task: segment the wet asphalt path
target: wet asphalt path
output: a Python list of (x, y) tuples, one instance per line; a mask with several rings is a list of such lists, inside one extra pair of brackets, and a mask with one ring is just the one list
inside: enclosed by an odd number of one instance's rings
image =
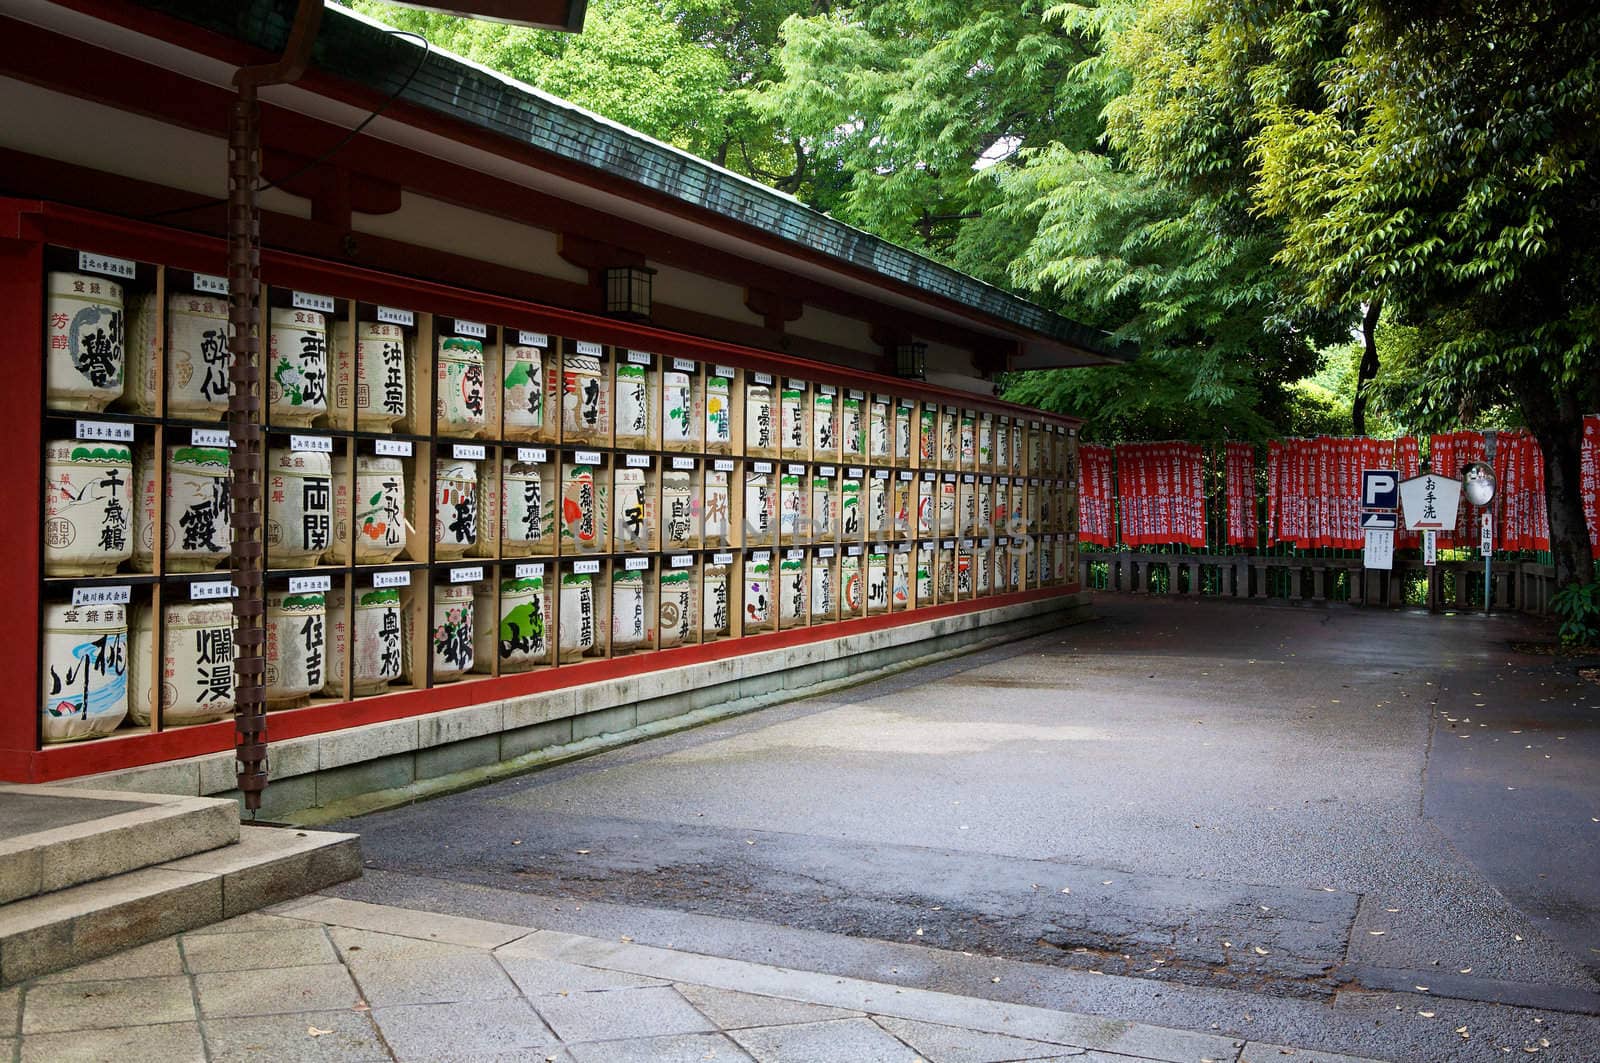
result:
[(348, 824), (361, 832), (370, 871), (344, 895), (679, 946), (719, 954), (1397, 1059), (1474, 1060), (1526, 1054), (1578, 1062), (1600, 1059), (1600, 688), (1552, 662), (1507, 648), (1530, 632), (1519, 620), (1103, 598), (1099, 621)]

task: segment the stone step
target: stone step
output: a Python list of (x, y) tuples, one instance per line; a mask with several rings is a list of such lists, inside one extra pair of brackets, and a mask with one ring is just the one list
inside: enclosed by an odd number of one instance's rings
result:
[(154, 940), (307, 894), (360, 875), (362, 865), (358, 835), (253, 826), (237, 827), (238, 841), (207, 851), (0, 905), (0, 987), (31, 979)]
[(0, 785), (0, 905), (198, 854), (239, 841), (237, 802), (224, 799), (52, 787)]

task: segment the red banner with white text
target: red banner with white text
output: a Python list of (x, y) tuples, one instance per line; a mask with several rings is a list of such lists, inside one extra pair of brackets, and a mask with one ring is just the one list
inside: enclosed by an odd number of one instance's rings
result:
[(1206, 544), (1203, 479), (1204, 459), (1200, 445), (1177, 442), (1125, 444), (1115, 448), (1121, 511), (1121, 541), (1127, 545), (1181, 544), (1203, 548)]
[(1253, 444), (1229, 442), (1225, 446), (1225, 493), (1227, 512), (1226, 545), (1253, 548), (1258, 544), (1257, 501), (1255, 451)]
[(1592, 556), (1600, 559), (1600, 415), (1592, 415), (1584, 418), (1581, 475), (1580, 484), (1585, 507)]
[(1084, 543), (1110, 547), (1114, 542), (1113, 513), (1115, 498), (1112, 473), (1112, 448), (1081, 443), (1078, 449), (1079, 465), (1079, 540)]

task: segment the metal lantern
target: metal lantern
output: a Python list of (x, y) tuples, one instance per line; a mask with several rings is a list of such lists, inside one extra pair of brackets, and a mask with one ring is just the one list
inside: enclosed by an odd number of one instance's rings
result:
[(913, 341), (900, 344), (896, 347), (896, 374), (902, 378), (922, 380), (926, 378), (926, 361), (927, 343)]
[(646, 319), (651, 316), (653, 279), (656, 270), (644, 267), (625, 266), (605, 268), (606, 310), (608, 314)]

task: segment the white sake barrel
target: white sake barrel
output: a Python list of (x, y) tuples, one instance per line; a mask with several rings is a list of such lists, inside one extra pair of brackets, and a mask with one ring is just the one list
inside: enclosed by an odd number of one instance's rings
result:
[(644, 648), (650, 639), (646, 614), (646, 591), (644, 573), (636, 571), (617, 571), (612, 578), (611, 623), (613, 653)]
[(744, 520), (743, 534), (746, 542), (767, 543), (771, 541), (777, 505), (773, 478), (766, 474), (752, 474), (746, 476)]
[(808, 521), (808, 494), (803, 477), (796, 475), (783, 475), (779, 480), (779, 531), (784, 541), (791, 541)]
[(395, 423), (408, 415), (410, 400), (410, 380), (407, 368), (407, 335), (401, 326), (386, 323), (363, 321), (357, 325), (357, 366), (356, 409), (357, 427), (364, 431), (390, 431)]
[(892, 451), (892, 413), (888, 403), (874, 400), (870, 404), (868, 419), (869, 453), (872, 459), (888, 459)]
[(916, 574), (916, 586), (917, 604), (922, 607), (933, 603), (934, 585), (932, 573), (937, 561), (933, 558), (926, 556), (924, 552), (919, 552)]
[(563, 360), (562, 391), (562, 429), (563, 439), (604, 443), (609, 440), (609, 409), (606, 401), (599, 358), (587, 355), (567, 354)]
[(659, 606), (660, 646), (665, 648), (687, 644), (696, 641), (698, 615), (695, 599), (694, 576), (689, 569), (663, 571), (660, 580), (660, 602)]
[(351, 523), (353, 508), (352, 483), (348, 456), (342, 452), (331, 456), (332, 477), (330, 482), (331, 492), (331, 528), (328, 546), (322, 556), (322, 563), (340, 565), (348, 564), (351, 552), (350, 547)]
[(618, 551), (643, 550), (650, 549), (654, 522), (654, 502), (646, 473), (643, 469), (624, 467), (615, 471), (614, 503), (615, 525), (614, 549)]
[(825, 477), (813, 477), (811, 481), (812, 487), (810, 514), (812, 538), (818, 541), (832, 541), (838, 536), (838, 527), (835, 517), (833, 479)]
[(771, 619), (773, 586), (770, 563), (746, 560), (744, 564), (743, 609), (743, 622), (746, 633), (766, 628)]
[(436, 559), (454, 560), (461, 557), (477, 544), (479, 490), (477, 465), (474, 461), (449, 458), (435, 459), (435, 516), (434, 531)]
[(871, 553), (867, 560), (866, 598), (869, 613), (880, 613), (889, 609), (889, 577), (887, 556), (882, 553)]
[(197, 294), (171, 294), (167, 301), (167, 341), (166, 360), (168, 417), (191, 420), (219, 420), (225, 414), (228, 404), (232, 358), (229, 346), (228, 301), (226, 297)]
[(167, 484), (164, 511), (166, 572), (199, 572), (212, 570), (227, 563), (231, 544), (230, 451), (225, 447), (168, 446), (167, 451)]
[(874, 477), (868, 483), (867, 532), (874, 537), (887, 534), (890, 528), (889, 509), (889, 486), (887, 481)]
[(566, 466), (563, 480), (561, 537), (564, 545), (570, 545), (580, 551), (595, 551), (605, 549), (607, 541), (602, 490), (593, 467), (585, 465)]
[(44, 446), (44, 571), (46, 576), (91, 576), (112, 574), (134, 555), (132, 450), (124, 444), (70, 440), (51, 440)]
[(987, 469), (992, 468), (994, 440), (994, 428), (992, 415), (985, 413), (979, 415), (977, 437), (977, 457), (980, 468)]
[(586, 574), (566, 573), (561, 576), (559, 611), (559, 652), (561, 661), (578, 660), (596, 646), (596, 616), (593, 578)]
[(431, 642), (433, 659), (433, 679), (436, 684), (455, 681), (474, 667), (475, 625), (474, 588), (470, 583), (457, 584), (441, 583), (433, 587), (433, 622)]
[(929, 468), (933, 466), (938, 452), (937, 423), (937, 410), (931, 407), (925, 406), (919, 412), (919, 446), (918, 451), (922, 468)]
[(955, 553), (953, 549), (942, 549), (938, 552), (937, 567), (938, 597), (941, 602), (949, 601), (953, 598), (955, 586), (954, 574), (955, 570)]
[(546, 464), (518, 461), (507, 458), (502, 461), (501, 543), (503, 556), (519, 557), (537, 553), (553, 553), (555, 544), (554, 510), (555, 500), (550, 480), (553, 475), (552, 467)]
[(827, 559), (815, 558), (812, 564), (810, 574), (810, 612), (814, 619), (832, 619), (837, 607), (835, 589), (835, 566)]
[(664, 549), (696, 549), (699, 544), (692, 477), (688, 471), (669, 471), (662, 474), (662, 508), (661, 519)]
[(813, 415), (812, 420), (813, 442), (816, 455), (820, 459), (825, 459), (835, 454), (839, 446), (839, 435), (835, 397), (818, 391), (813, 397)]
[(333, 497), (331, 458), (329, 454), (276, 448), (269, 451), (266, 464), (267, 492), (267, 517), (266, 538), (269, 566), (275, 568), (297, 568), (315, 566), (332, 543)]
[(780, 626), (791, 627), (803, 623), (808, 615), (807, 598), (809, 579), (806, 562), (802, 559), (785, 559), (780, 563), (777, 593), (779, 608)]
[(503, 430), (506, 438), (529, 440), (542, 437), (545, 426), (544, 362), (545, 352), (540, 347), (529, 345), (508, 345), (504, 352)]
[(446, 436), (471, 437), (480, 434), (486, 425), (483, 342), (477, 339), (450, 336), (439, 338), (436, 374), (436, 413), (438, 434)]
[(730, 453), (732, 438), (731, 413), (731, 381), (725, 377), (711, 376), (706, 379), (705, 444), (708, 453)]
[(897, 552), (892, 555), (891, 564), (891, 591), (892, 609), (906, 609), (910, 603), (910, 554), (902, 552)]
[(135, 572), (148, 573), (154, 572), (157, 530), (161, 500), (160, 469), (156, 460), (154, 444), (146, 441), (133, 447), (133, 544), (132, 567)]
[(47, 276), (45, 353), (46, 373), (46, 404), (54, 409), (98, 412), (123, 395), (125, 370), (124, 301), (122, 285), (99, 276), (54, 271)]
[(956, 464), (959, 454), (958, 424), (956, 415), (947, 411), (940, 415), (940, 459), (944, 468), (953, 468)]
[(520, 672), (550, 663), (551, 653), (550, 625), (553, 621), (549, 590), (543, 576), (501, 581), (498, 639), (500, 670), (503, 674)]
[(45, 606), (41, 669), (41, 735), (46, 744), (106, 735), (114, 731), (128, 714), (129, 653), (126, 611), (122, 605), (77, 606), (54, 604)]
[(702, 632), (705, 638), (716, 638), (728, 635), (730, 631), (730, 592), (728, 567), (721, 565), (707, 565), (704, 571), (703, 588)]
[(714, 470), (705, 474), (704, 500), (701, 508), (703, 541), (706, 547), (722, 546), (729, 544), (729, 533), (731, 506), (728, 473)]
[[(231, 716), (234, 706), (233, 610), (229, 601), (176, 603), (163, 608), (163, 642), (159, 688), (163, 726), (172, 727), (213, 721)], [(129, 717), (135, 724), (149, 725), (152, 714), (150, 685), (146, 669), (153, 660), (152, 610), (135, 610), (133, 625), (133, 653), (131, 659)]]
[(762, 456), (770, 456), (776, 452), (778, 434), (774, 419), (771, 387), (759, 384), (746, 384), (745, 404), (746, 453)]
[(125, 294), (125, 369), (122, 402), (131, 412), (153, 417), (159, 413), (161, 397), (159, 355), (161, 336), (158, 322), (160, 301), (153, 292), (136, 292)]
[(615, 375), (616, 397), (616, 446), (645, 446), (650, 442), (653, 428), (649, 398), (648, 371), (645, 366), (626, 362), (617, 365)]
[(694, 395), (694, 376), (679, 370), (667, 370), (662, 377), (663, 413), (663, 442), (668, 449), (693, 449), (692, 444), (698, 442), (701, 421)]
[(278, 709), (304, 704), (312, 695), (321, 691), (327, 679), (326, 597), (321, 593), (268, 593), (265, 598), (266, 607), (265, 698), (269, 708)]
[(270, 326), (267, 368), (270, 417), (273, 424), (287, 426), (307, 426), (328, 411), (329, 360), (325, 317), (322, 313), (296, 308), (273, 308), (270, 313)]
[(401, 554), (407, 544), (408, 526), (406, 515), (406, 476), (402, 458), (359, 454), (356, 459), (355, 540), (355, 559), (357, 564), (382, 564), (393, 560)]
[(894, 412), (894, 458), (902, 461), (909, 460), (912, 449), (912, 412), (910, 407), (896, 405)]
[(1009, 472), (1009, 447), (1010, 431), (1008, 418), (1001, 418), (996, 425), (994, 440), (994, 465), (997, 471), (1003, 473)]
[(781, 393), (781, 448), (785, 456), (802, 457), (808, 456), (810, 451), (805, 418), (805, 391), (784, 388)]
[(977, 553), (973, 557), (973, 580), (976, 593), (981, 595), (988, 594), (991, 589), (991, 573), (992, 563), (989, 550), (980, 547)]
[(862, 532), (861, 503), (861, 481), (847, 478), (841, 485), (839, 535), (845, 540), (860, 539)]
[(952, 535), (956, 533), (958, 514), (958, 492), (956, 483), (946, 480), (938, 484), (938, 510), (937, 519), (938, 533), (942, 535)]

